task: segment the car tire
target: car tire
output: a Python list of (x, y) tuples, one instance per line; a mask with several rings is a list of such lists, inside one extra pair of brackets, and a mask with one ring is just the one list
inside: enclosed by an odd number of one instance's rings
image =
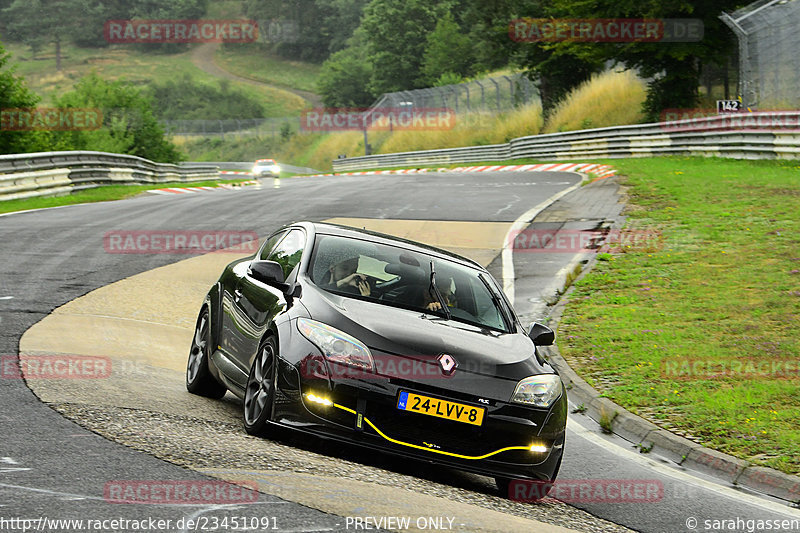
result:
[[(532, 488), (526, 491), (525, 502), (531, 502), (539, 500), (546, 497), (551, 491), (560, 469), (562, 456), (559, 459), (552, 477), (549, 482), (541, 481), (540, 482), (532, 481), (528, 482), (539, 486), (536, 490)], [(512, 479), (504, 477), (495, 477), (495, 482), (501, 497), (510, 499), (518, 500), (514, 496), (509, 493)]]
[(259, 347), (248, 376), (243, 403), (243, 419), (246, 432), (251, 435), (265, 435), (269, 426), (274, 396), (274, 379), (277, 362), (277, 343), (275, 337), (270, 335), (262, 340)]
[(199, 315), (196, 325), (187, 363), (186, 377), (186, 388), (190, 393), (214, 399), (221, 399), (227, 391), (226, 387), (218, 382), (210, 373), (208, 365), (212, 345), (211, 340), (209, 314), (208, 310), (205, 306)]

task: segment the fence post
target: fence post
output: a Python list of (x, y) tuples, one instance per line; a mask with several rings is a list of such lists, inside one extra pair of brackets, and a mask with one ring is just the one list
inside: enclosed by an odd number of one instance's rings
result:
[(499, 113), (501, 109), (500, 102), (500, 88), (498, 83), (492, 78), (487, 78), (494, 84), (496, 91), (496, 102), (497, 112)]
[(517, 107), (517, 101), (515, 87), (513, 80), (509, 77), (505, 75), (501, 76), (508, 81), (509, 85), (509, 101), (510, 107)]

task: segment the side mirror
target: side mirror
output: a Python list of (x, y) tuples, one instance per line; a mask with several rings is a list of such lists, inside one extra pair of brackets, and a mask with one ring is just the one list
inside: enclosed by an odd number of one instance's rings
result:
[(535, 321), (530, 327), (528, 335), (536, 346), (549, 346), (554, 344), (555, 338), (555, 332), (550, 328)]
[(274, 261), (258, 260), (253, 260), (248, 267), (248, 275), (263, 283), (285, 289), (284, 285), (284, 275), (283, 270), (280, 264)]

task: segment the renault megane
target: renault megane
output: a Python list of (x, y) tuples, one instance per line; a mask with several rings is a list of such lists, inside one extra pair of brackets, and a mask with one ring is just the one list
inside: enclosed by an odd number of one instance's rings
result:
[(243, 425), (249, 434), (268, 434), (272, 427), (281, 426), (398, 455), (408, 456), (494, 477), (502, 492), (508, 490), (509, 479), (552, 482), (558, 473), (563, 451), (567, 409), (566, 391), (558, 375), (536, 349), (554, 342), (554, 331), (536, 322), (526, 331), (494, 278), (479, 264), (443, 250), (373, 232), (329, 224), (303, 222), (284, 227), (267, 238), (256, 255), (230, 263), (205, 298), (199, 314), (187, 366), (186, 385), (189, 392), (220, 399), (228, 390), (243, 400)]

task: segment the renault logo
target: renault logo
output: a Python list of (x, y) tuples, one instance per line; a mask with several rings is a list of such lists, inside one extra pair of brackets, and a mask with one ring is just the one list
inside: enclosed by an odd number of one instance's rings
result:
[(453, 356), (446, 354), (442, 354), (437, 358), (441, 366), (442, 370), (445, 375), (452, 375), (455, 370), (457, 366), (457, 363)]

